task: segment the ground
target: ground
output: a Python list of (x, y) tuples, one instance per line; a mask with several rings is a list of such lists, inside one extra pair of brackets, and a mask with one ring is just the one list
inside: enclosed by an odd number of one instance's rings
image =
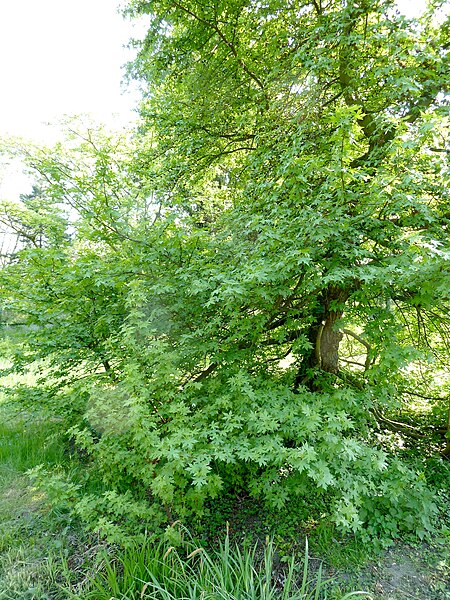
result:
[(325, 564), (325, 572), (342, 590), (355, 589), (368, 591), (372, 600), (450, 600), (450, 567), (449, 554), (443, 557), (442, 548), (426, 544), (422, 544), (414, 547), (399, 542), (394, 546), (385, 551), (378, 557), (359, 567), (355, 566), (353, 570), (339, 570)]

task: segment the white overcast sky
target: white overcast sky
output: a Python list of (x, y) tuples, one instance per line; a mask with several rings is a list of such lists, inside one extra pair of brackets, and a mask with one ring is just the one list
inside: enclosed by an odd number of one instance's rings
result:
[[(133, 111), (138, 99), (137, 93), (124, 93), (121, 83), (123, 76), (122, 66), (132, 55), (124, 47), (134, 32), (138, 37), (144, 28), (134, 27), (117, 12), (120, 0), (0, 0), (0, 138), (9, 135), (24, 137), (37, 141), (52, 141), (55, 135), (43, 123), (59, 121), (66, 115), (90, 113), (95, 120), (110, 124), (122, 124), (133, 118)], [(10, 195), (18, 185), (17, 166), (12, 165), (3, 175), (3, 182), (0, 186), (0, 196)], [(398, 0), (402, 11), (411, 16), (423, 8), (425, 0)], [(113, 121), (112, 114), (117, 114), (119, 118)]]
[[(134, 26), (117, 12), (120, 0), (0, 0), (0, 139), (10, 136), (27, 138), (36, 142), (52, 143), (59, 137), (57, 127), (49, 127), (48, 123), (56, 124), (67, 115), (90, 114), (95, 121), (118, 127), (134, 119), (138, 96), (137, 92), (128, 91), (122, 83), (124, 73), (122, 67), (134, 54), (125, 48), (131, 37), (142, 35), (143, 26)], [(8, 167), (2, 166), (0, 173), (0, 196), (11, 199), (29, 187), (18, 163), (12, 163)]]
[(132, 35), (132, 26), (117, 13), (119, 0), (0, 0), (0, 135), (9, 134), (38, 138), (45, 134), (41, 125), (44, 121), (55, 121), (64, 115), (88, 112), (101, 119), (108, 120), (112, 113), (118, 113), (125, 117), (129, 115), (136, 99), (121, 93), (122, 66), (130, 55), (123, 47)]

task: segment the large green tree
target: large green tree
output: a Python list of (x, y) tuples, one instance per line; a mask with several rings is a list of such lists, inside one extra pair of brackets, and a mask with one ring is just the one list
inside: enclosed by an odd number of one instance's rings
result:
[[(131, 2), (131, 13), (151, 15), (150, 29), (130, 72), (145, 81), (147, 93), (141, 111), (148, 129), (157, 131), (156, 151), (163, 159), (165, 180), (171, 187), (174, 202), (190, 215), (197, 210), (200, 222), (214, 219), (213, 215), (231, 205), (233, 245), (241, 263), (236, 277), (249, 279), (250, 288), (242, 290), (243, 296), (265, 288), (266, 301), (256, 316), (262, 336), (282, 327), (286, 339), (302, 332), (311, 348), (302, 351), (297, 382), (311, 384), (320, 371), (338, 373), (341, 332), (336, 324), (346, 310), (355, 310), (364, 321), (373, 314), (372, 299), (384, 311), (389, 298), (409, 308), (424, 304), (423, 274), (430, 290), (443, 289), (442, 259), (450, 214), (445, 182), (447, 149), (448, 23), (437, 25), (432, 6), (421, 21), (409, 21), (395, 11), (395, 2), (370, 0), (358, 2), (171, 2)], [(223, 190), (211, 193), (210, 185)], [(262, 285), (255, 286), (252, 273)]]
[[(448, 368), (449, 239), (448, 142), (449, 20), (438, 13), (442, 2), (431, 2), (421, 19), (405, 19), (390, 0), (308, 1), (164, 1), (128, 2), (131, 15), (150, 15), (150, 27), (129, 72), (145, 86), (142, 105), (143, 129), (153, 141), (149, 157), (161, 161), (160, 182), (170, 190), (170, 205), (203, 237), (207, 231), (207, 252), (193, 263), (190, 256), (182, 268), (189, 278), (186, 292), (201, 304), (202, 326), (190, 326), (190, 336), (204, 353), (204, 370), (194, 370), (193, 381), (204, 381), (233, 366), (250, 376), (274, 379), (291, 374), (290, 389), (299, 395), (286, 404), (293, 405), (310, 396), (313, 409), (339, 430), (338, 407), (369, 421), (372, 414), (386, 426), (401, 430), (403, 426), (386, 418), (383, 411), (415, 393), (436, 396), (445, 404), (449, 386), (436, 390)], [(282, 476), (277, 468), (254, 483), (271, 495)], [(320, 467), (311, 467), (308, 474), (324, 488), (338, 475)], [(313, 441), (312, 448), (321, 447), (316, 437), (282, 435), (282, 447)], [(435, 364), (435, 375), (417, 379), (417, 364), (428, 359)], [(340, 451), (329, 430), (321, 450), (322, 456)], [(270, 432), (276, 431), (281, 415), (275, 409), (268, 418)], [(302, 454), (300, 472), (309, 463)], [(270, 404), (261, 400), (261, 411)]]
[[(325, 496), (333, 520), (344, 528), (396, 533), (400, 527), (424, 532), (434, 508), (422, 478), (381, 448), (380, 426), (418, 437), (425, 434), (391, 416), (415, 394), (432, 398), (444, 429), (448, 395), (449, 301), (449, 226), (447, 84), (449, 80), (449, 22), (437, 19), (439, 3), (433, 2), (421, 20), (409, 20), (396, 13), (394, 3), (382, 0), (311, 2), (294, 1), (170, 0), (128, 3), (130, 15), (150, 15), (149, 30), (129, 73), (142, 81), (144, 92), (139, 130), (128, 140), (84, 134), (78, 148), (25, 152), (42, 194), (56, 204), (69, 203), (68, 237), (54, 236), (41, 248), (25, 248), (16, 262), (3, 271), (5, 299), (39, 328), (27, 331), (28, 359), (47, 356), (68, 386), (57, 399), (63, 408), (76, 397), (81, 415), (70, 432), (87, 451), (113, 492), (161, 503), (169, 519), (201, 509), (205, 499), (230, 486), (280, 506), (298, 497)], [(36, 283), (31, 295), (23, 286), (26, 275)]]

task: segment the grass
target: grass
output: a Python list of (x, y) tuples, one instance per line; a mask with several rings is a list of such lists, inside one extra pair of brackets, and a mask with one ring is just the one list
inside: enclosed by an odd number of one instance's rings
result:
[[(164, 600), (195, 600), (199, 599), (244, 600), (316, 600), (326, 597), (326, 583), (322, 579), (320, 570), (311, 577), (309, 569), (307, 544), (303, 562), (298, 565), (293, 555), (284, 569), (280, 571), (275, 562), (274, 543), (268, 540), (262, 549), (258, 544), (242, 548), (230, 544), (229, 534), (216, 551), (208, 552), (201, 547), (191, 547), (189, 553), (181, 553), (172, 546), (151, 542), (143, 546), (133, 546), (112, 560), (106, 556), (103, 572), (93, 581), (93, 590), (83, 598), (91, 600), (141, 600), (153, 598)], [(366, 592), (352, 592), (340, 596), (341, 600), (357, 596), (369, 598)]]
[[(77, 556), (79, 561), (91, 549), (92, 543), (68, 514), (50, 510), (45, 494), (36, 490), (27, 474), (28, 470), (42, 464), (49, 468), (70, 467), (70, 461), (56, 424), (38, 415), (19, 413), (6, 403), (4, 394), (0, 391), (0, 600), (62, 600), (71, 597), (64, 588), (73, 588), (74, 578), (79, 582), (86, 578), (85, 564), (79, 573), (67, 569), (67, 564)], [(24, 376), (10, 375), (3, 377), (1, 382), (4, 388), (21, 384), (32, 385), (35, 378), (31, 372)], [(5, 361), (0, 361), (0, 369), (6, 369), (8, 365)]]
[[(59, 571), (62, 556), (69, 553), (76, 537), (66, 516), (48, 513), (44, 496), (36, 492), (31, 485), (26, 473), (28, 469), (42, 463), (49, 465), (59, 464), (65, 459), (63, 447), (56, 437), (48, 441), (48, 432), (41, 425), (15, 419), (0, 426), (0, 599), (31, 599), (64, 598), (56, 584), (61, 578)], [(1, 415), (5, 418), (8, 414), (3, 410)]]
[[(49, 435), (48, 424), (34, 423), (16, 419), (11, 423), (0, 423), (0, 480), (7, 479), (9, 474), (14, 477), (17, 473), (22, 473), (33, 466), (45, 463), (51, 465), (60, 464), (66, 460), (64, 448), (56, 436), (52, 439)], [(3, 416), (8, 417), (7, 413), (3, 412)]]

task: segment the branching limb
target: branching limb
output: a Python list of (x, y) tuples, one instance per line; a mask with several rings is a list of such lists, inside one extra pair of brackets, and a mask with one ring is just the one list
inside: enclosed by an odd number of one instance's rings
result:
[(211, 363), (211, 365), (206, 369), (193, 379), (193, 382), (199, 382), (206, 378), (211, 373), (218, 367), (217, 363)]
[[(392, 420), (384, 416), (377, 407), (373, 407), (371, 411), (377, 421), (392, 431), (402, 433), (416, 439), (422, 439), (426, 436), (420, 432), (417, 428), (405, 423)], [(340, 371), (335, 375), (349, 385), (350, 384), (357, 389), (362, 391), (364, 388), (364, 383), (352, 375), (347, 372)], [(449, 452), (450, 454), (450, 447)]]
[(402, 433), (416, 439), (422, 439), (426, 436), (421, 433), (418, 429), (412, 426), (405, 423), (392, 420), (384, 416), (378, 408), (372, 407), (372, 412), (378, 422), (384, 425), (392, 431)]
[(371, 346), (369, 342), (368, 342), (363, 338), (359, 335), (352, 331), (346, 328), (342, 329), (342, 331), (345, 334), (354, 338), (360, 343), (367, 349), (366, 358), (364, 366), (364, 370), (366, 371), (370, 368), (371, 364), (371, 358), (370, 354), (371, 350)]
[(173, 5), (180, 10), (188, 14), (199, 22), (213, 29), (223, 43), (231, 52), (243, 70), (258, 86), (262, 90), (264, 90), (264, 83), (258, 78), (256, 74), (252, 72), (244, 61), (239, 56), (236, 47), (225, 36), (222, 31), (218, 26), (217, 23), (212, 22), (202, 17), (187, 7), (182, 5), (178, 1), (174, 1)]

